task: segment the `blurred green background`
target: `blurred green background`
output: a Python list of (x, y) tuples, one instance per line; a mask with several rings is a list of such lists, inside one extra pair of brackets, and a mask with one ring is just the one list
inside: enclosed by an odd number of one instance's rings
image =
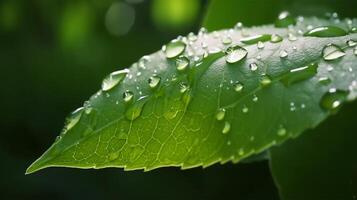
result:
[[(260, 199), (269, 200), (278, 198), (277, 191), (270, 174), (267, 162), (234, 165), (228, 164), (222, 166), (216, 165), (206, 169), (196, 169), (181, 171), (177, 168), (164, 168), (145, 173), (138, 171), (125, 172), (121, 169), (85, 170), (58, 168), (47, 169), (35, 174), (25, 176), (24, 172), (28, 165), (48, 148), (62, 128), (66, 115), (79, 106), (99, 89), (102, 80), (108, 73), (128, 66), (144, 55), (160, 49), (162, 45), (179, 35), (185, 35), (192, 31), (196, 33), (202, 22), (210, 30), (229, 27), (239, 20), (248, 25), (271, 22), (281, 10), (288, 9), (295, 13), (316, 14), (337, 10), (344, 16), (352, 17), (357, 6), (355, 0), (327, 1), (311, 0), (307, 1), (269, 0), (196, 0), (39, 0), (0, 0), (0, 63), (1, 97), (0, 182), (0, 199), (141, 199), (145, 198), (168, 199), (214, 199), (233, 196), (237, 199), (251, 200)], [(267, 6), (272, 8), (265, 12)], [(307, 2), (311, 6), (304, 6)]]

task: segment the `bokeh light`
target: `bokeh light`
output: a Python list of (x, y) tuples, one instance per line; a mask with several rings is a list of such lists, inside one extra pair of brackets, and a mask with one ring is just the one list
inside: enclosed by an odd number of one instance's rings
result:
[(113, 35), (118, 36), (124, 35), (128, 33), (134, 24), (135, 18), (135, 11), (133, 7), (125, 3), (121, 2), (116, 2), (111, 5), (106, 14), (105, 19), (105, 24), (108, 31), (110, 33)]

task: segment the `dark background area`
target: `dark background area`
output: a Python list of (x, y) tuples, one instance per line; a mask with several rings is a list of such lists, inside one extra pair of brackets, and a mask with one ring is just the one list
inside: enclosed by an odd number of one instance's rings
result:
[[(124, 1), (104, 0), (0, 0), (0, 69), (1, 91), (0, 188), (0, 199), (141, 199), (145, 198), (170, 199), (217, 199), (232, 196), (236, 199), (253, 200), (260, 199), (269, 200), (278, 199), (277, 191), (273, 183), (267, 162), (234, 165), (230, 163), (223, 165), (215, 165), (206, 169), (200, 168), (182, 171), (176, 168), (165, 168), (144, 173), (140, 171), (125, 172), (121, 169), (86, 170), (59, 168), (47, 169), (31, 175), (24, 175), (26, 168), (50, 146), (62, 128), (66, 115), (79, 106), (100, 88), (101, 81), (108, 73), (128, 66), (144, 55), (159, 50), (161, 46), (177, 36), (197, 31), (206, 13), (208, 18), (220, 19), (215, 13), (227, 14), (226, 18), (218, 20), (219, 26), (210, 23), (209, 27), (224, 28), (239, 20), (249, 25), (271, 22), (274, 14), (264, 17), (265, 13), (258, 10), (251, 10), (255, 18), (244, 15), (237, 19), (234, 14), (247, 8), (255, 9), (255, 4), (266, 3), (261, 9), (272, 6), (276, 12), (288, 7), (293, 13), (318, 14), (328, 11), (339, 11), (342, 16), (353, 17), (357, 6), (355, 0), (325, 1), (312, 0), (308, 1), (269, 0), (235, 1), (247, 3), (225, 9), (216, 5), (207, 12), (209, 2), (205, 0), (128, 0)], [(304, 6), (309, 2), (312, 6)]]

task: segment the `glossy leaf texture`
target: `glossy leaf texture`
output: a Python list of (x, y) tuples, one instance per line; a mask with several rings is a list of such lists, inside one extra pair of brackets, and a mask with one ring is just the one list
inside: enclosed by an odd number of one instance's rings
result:
[[(158, 52), (145, 56), (126, 70), (114, 72), (106, 77), (101, 90), (89, 99), (82, 108), (75, 111), (68, 119), (64, 129), (52, 146), (36, 161), (27, 169), (28, 174), (44, 168), (56, 166), (82, 168), (94, 168), (119, 167), (128, 170), (140, 169), (149, 170), (161, 167), (178, 166), (185, 169), (200, 166), (206, 167), (216, 163), (236, 162), (262, 152), (272, 146), (298, 136), (306, 129), (315, 127), (331, 113), (336, 112), (343, 102), (356, 98), (356, 48), (353, 42), (357, 40), (357, 34), (353, 32), (357, 21), (347, 20), (332, 21), (314, 18), (302, 18), (292, 19), (286, 13), (280, 20), (290, 19), (278, 28), (273, 25), (246, 28), (239, 25), (231, 29), (209, 32), (202, 28), (197, 35), (191, 33), (186, 37), (179, 37), (166, 45)], [(329, 26), (338, 27), (346, 31), (346, 35), (333, 38), (333, 33), (329, 33), (329, 38), (315, 30), (314, 36), (303, 35), (310, 29)]]
[(356, 143), (357, 139), (355, 123), (355, 117), (357, 109), (357, 103), (355, 102), (344, 107), (341, 112), (325, 121), (315, 129), (308, 131), (299, 138), (289, 141), (278, 147), (274, 147), (270, 150), (271, 160), (271, 170), (279, 189), (282, 200), (298, 200), (302, 199), (309, 200), (321, 200), (350, 199), (352, 200), (357, 198), (357, 148)]

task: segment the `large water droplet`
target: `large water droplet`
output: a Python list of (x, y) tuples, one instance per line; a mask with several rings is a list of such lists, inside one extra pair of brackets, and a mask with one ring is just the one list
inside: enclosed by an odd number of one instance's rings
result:
[(285, 76), (281, 81), (283, 83), (287, 86), (298, 82), (303, 81), (312, 77), (317, 73), (318, 64), (316, 63), (312, 63), (306, 66), (293, 69), (287, 74)]
[(322, 53), (324, 60), (329, 61), (335, 60), (344, 56), (345, 56), (345, 52), (338, 46), (333, 44), (329, 44), (324, 47)]
[(175, 40), (166, 45), (163, 49), (166, 56), (166, 58), (174, 58), (182, 54), (184, 51), (186, 47), (186, 45), (185, 43), (181, 41)]
[(344, 101), (345, 103), (348, 93), (348, 92), (342, 90), (338, 90), (334, 88), (332, 88), (325, 94), (323, 96), (320, 102), (320, 105), (323, 109), (334, 112), (338, 110), (341, 106)]
[(278, 27), (287, 27), (291, 25), (295, 25), (296, 23), (296, 21), (294, 17), (292, 17), (290, 13), (286, 11), (279, 13), (278, 19), (275, 22), (275, 26)]
[(161, 79), (159, 76), (155, 75), (151, 76), (148, 80), (148, 81), (150, 88), (155, 88), (159, 86)]
[(304, 34), (304, 36), (319, 37), (335, 37), (344, 36), (348, 34), (346, 31), (338, 27), (332, 26), (321, 26), (323, 27), (312, 28), (314, 29), (310, 30)]
[(141, 97), (133, 104), (126, 110), (125, 115), (128, 120), (134, 120), (140, 116), (142, 112), (144, 106), (148, 100), (149, 99), (148, 96), (144, 96), (142, 97)]
[(236, 46), (228, 48), (225, 53), (226, 53), (226, 62), (232, 64), (240, 61), (246, 57), (248, 53), (248, 51), (244, 48), (237, 45)]
[(275, 43), (277, 43), (283, 41), (283, 39), (280, 35), (276, 34), (272, 34), (274, 35), (271, 35), (271, 39), (270, 42)]
[(129, 91), (131, 90), (126, 90), (123, 94), (123, 98), (124, 102), (130, 102), (133, 98), (134, 95), (133, 92)]
[(103, 91), (107, 91), (111, 89), (120, 83), (125, 77), (129, 72), (128, 68), (123, 70), (121, 70), (113, 72), (110, 74), (103, 80), (102, 85), (102, 89)]
[(177, 70), (182, 71), (184, 71), (188, 67), (190, 62), (188, 58), (184, 56), (179, 56), (181, 57), (177, 58), (175, 63), (176, 65)]
[(225, 116), (226, 110), (223, 108), (221, 108), (217, 111), (216, 115), (216, 119), (219, 121), (223, 120)]
[(224, 134), (227, 134), (231, 129), (231, 124), (230, 123), (226, 121), (222, 130), (223, 135)]
[(263, 42), (271, 40), (271, 35), (269, 34), (260, 34), (262, 35), (257, 35), (249, 37), (244, 38), (243, 37), (240, 41), (245, 44), (255, 44), (259, 42)]

